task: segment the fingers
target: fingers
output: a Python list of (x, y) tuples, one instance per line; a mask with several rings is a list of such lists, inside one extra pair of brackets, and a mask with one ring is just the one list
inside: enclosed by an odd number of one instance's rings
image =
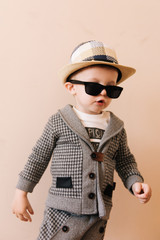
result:
[(32, 222), (32, 220), (30, 215), (26, 210), (23, 215), (23, 218), (27, 219), (27, 221)]
[(16, 193), (14, 200), (12, 204), (12, 210), (13, 214), (15, 214), (17, 218), (18, 218), (23, 221), (27, 221), (31, 222), (32, 220), (31, 216), (29, 215), (32, 214), (33, 216), (34, 212), (30, 204), (26, 195), (25, 194), (21, 194), (21, 192), (19, 193), (20, 192)]
[(32, 220), (28, 212), (26, 211), (22, 213), (14, 213), (18, 219), (19, 218), (22, 222), (23, 221), (28, 222), (26, 221), (32, 222)]
[(141, 193), (142, 193), (142, 187), (141, 183), (135, 183), (133, 187), (134, 187), (133, 190), (135, 195), (137, 195)]
[(133, 191), (135, 196), (139, 199), (140, 203), (147, 203), (150, 199), (152, 194), (151, 189), (149, 185), (144, 183), (135, 183), (133, 187)]
[(34, 213), (34, 212), (30, 204), (29, 203), (28, 209), (29, 213), (33, 215)]
[(26, 209), (20, 210), (16, 209), (18, 210), (14, 209), (13, 208), (12, 213), (16, 215), (16, 217), (23, 221), (25, 221), (28, 222), (26, 221), (32, 222), (32, 219), (30, 215), (31, 213), (33, 216), (34, 212), (31, 206), (29, 205)]
[(147, 194), (140, 194), (142, 195), (138, 195), (137, 197), (139, 201), (139, 202), (143, 204), (148, 202), (150, 198), (147, 196), (145, 195)]
[(22, 221), (26, 221), (24, 222), (30, 221), (25, 217), (23, 216), (25, 215), (20, 214), (16, 214), (16, 217), (20, 219)]

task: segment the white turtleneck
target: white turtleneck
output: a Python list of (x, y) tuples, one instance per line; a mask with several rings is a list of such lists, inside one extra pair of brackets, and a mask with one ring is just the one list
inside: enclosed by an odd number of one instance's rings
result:
[(97, 149), (102, 137), (104, 132), (108, 125), (110, 118), (110, 112), (105, 112), (105, 111), (100, 114), (89, 114), (82, 112), (78, 110), (74, 107), (73, 108), (73, 109), (82, 123), (86, 129), (89, 135), (90, 139), (90, 140), (97, 151)]

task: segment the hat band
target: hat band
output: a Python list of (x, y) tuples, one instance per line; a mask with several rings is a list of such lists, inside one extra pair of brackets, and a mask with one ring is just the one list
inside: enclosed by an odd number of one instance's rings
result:
[(92, 61), (93, 60), (98, 61), (102, 61), (114, 63), (118, 64), (118, 61), (114, 58), (110, 56), (106, 55), (94, 55), (96, 56), (91, 56), (84, 59), (82, 60), (85, 61)]

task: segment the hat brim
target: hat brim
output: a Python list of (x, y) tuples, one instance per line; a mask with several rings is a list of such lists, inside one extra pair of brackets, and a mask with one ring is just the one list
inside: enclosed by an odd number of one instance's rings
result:
[(100, 64), (111, 66), (112, 66), (120, 70), (122, 75), (121, 79), (120, 80), (117, 84), (119, 84), (131, 76), (136, 72), (136, 69), (127, 66), (121, 65), (114, 63), (107, 62), (101, 61), (82, 61), (84, 62), (79, 62), (71, 64), (65, 65), (59, 72), (59, 76), (63, 83), (65, 83), (67, 79), (72, 73), (76, 72), (76, 71), (89, 66)]

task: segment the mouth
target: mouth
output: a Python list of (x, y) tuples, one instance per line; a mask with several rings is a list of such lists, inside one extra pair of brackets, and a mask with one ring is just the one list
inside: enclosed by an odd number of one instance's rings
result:
[(106, 102), (103, 100), (99, 100), (95, 102), (99, 105), (102, 105)]

